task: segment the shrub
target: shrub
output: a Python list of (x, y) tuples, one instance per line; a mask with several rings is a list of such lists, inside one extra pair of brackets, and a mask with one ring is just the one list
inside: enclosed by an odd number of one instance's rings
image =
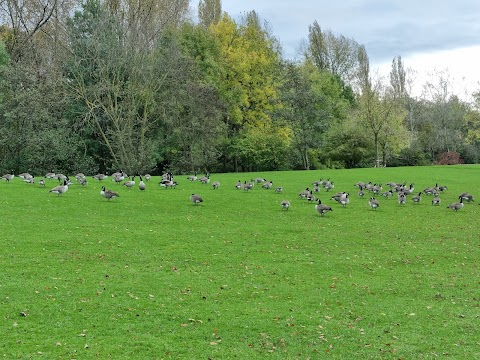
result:
[(440, 165), (448, 165), (463, 164), (464, 162), (459, 153), (453, 151), (449, 151), (439, 154), (435, 163), (435, 164)]

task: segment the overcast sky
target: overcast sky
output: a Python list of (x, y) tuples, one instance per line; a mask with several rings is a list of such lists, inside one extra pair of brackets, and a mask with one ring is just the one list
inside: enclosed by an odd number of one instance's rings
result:
[(273, 33), (281, 42), (286, 58), (297, 58), (300, 41), (308, 39), (308, 26), (316, 20), (323, 29), (354, 39), (357, 43), (365, 45), (372, 68), (387, 69), (396, 55), (401, 55), (405, 66), (414, 69), (423, 80), (426, 76), (425, 72), (447, 69), (457, 83), (463, 79), (480, 90), (480, 23), (480, 0), (395, 0), (297, 0), (293, 1), (283, 0), (222, 0), (222, 9), (235, 19), (239, 19), (246, 11), (255, 10), (262, 20), (266, 20), (270, 25)]

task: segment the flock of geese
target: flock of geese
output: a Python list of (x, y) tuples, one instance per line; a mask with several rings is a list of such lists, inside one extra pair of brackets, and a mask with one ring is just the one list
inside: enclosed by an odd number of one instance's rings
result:
[[(380, 184), (369, 182), (359, 182), (353, 185), (358, 188), (358, 197), (363, 198), (368, 194), (368, 205), (373, 211), (380, 207), (379, 198), (390, 198), (396, 196), (399, 205), (404, 206), (409, 200), (415, 204), (421, 203), (423, 195), (431, 196), (431, 204), (438, 207), (441, 203), (440, 195), (447, 190), (447, 186), (436, 184), (421, 191), (415, 190), (415, 184), (406, 182), (400, 183), (390, 182), (386, 184), (387, 190)], [(333, 210), (331, 206), (324, 204), (317, 195), (320, 191), (329, 192), (335, 188), (334, 182), (329, 179), (325, 180), (321, 179), (312, 183), (312, 187), (308, 187), (298, 193), (299, 198), (315, 204), (316, 211), (322, 216)], [(146, 183), (152, 179), (151, 174), (138, 175), (139, 183), (135, 181), (136, 176), (129, 177), (123, 170), (109, 175), (99, 173), (92, 177), (97, 181), (102, 182), (110, 177), (113, 182), (131, 189), (137, 185), (140, 192), (147, 189)], [(43, 178), (38, 179), (38, 186), (46, 187), (46, 180), (57, 180), (62, 183), (48, 191), (59, 196), (65, 194), (73, 183), (67, 175), (47, 172)], [(235, 185), (236, 190), (250, 191), (256, 186), (261, 186), (262, 189), (269, 190), (273, 187), (273, 181), (258, 177), (249, 181), (238, 181)], [(462, 210), (465, 202), (473, 202), (474, 198), (472, 194), (465, 192), (458, 196), (459, 201), (449, 204), (446, 208), (456, 211)], [(332, 193), (330, 199), (345, 207), (350, 203), (350, 194), (346, 191)], [(178, 184), (174, 179), (173, 174), (169, 172), (162, 175), (159, 185), (166, 188), (175, 188)], [(109, 201), (120, 196), (118, 192), (102, 186), (99, 194)], [(198, 181), (206, 185), (210, 183), (210, 175), (207, 171), (204, 176), (191, 175), (187, 177), (188, 182)], [(36, 178), (27, 172), (16, 176), (23, 181), (29, 184), (35, 184)], [(85, 187), (88, 183), (87, 177), (83, 173), (79, 173), (74, 176), (77, 183)], [(197, 194), (191, 194), (190, 200), (195, 206), (203, 202), (203, 198)], [(9, 183), (16, 177), (13, 172), (2, 175), (1, 179)], [(290, 200), (281, 200), (280, 205), (282, 210), (288, 210), (291, 206)], [(220, 181), (212, 181), (214, 191), (220, 187)], [(283, 193), (283, 187), (276, 186), (275, 193)]]

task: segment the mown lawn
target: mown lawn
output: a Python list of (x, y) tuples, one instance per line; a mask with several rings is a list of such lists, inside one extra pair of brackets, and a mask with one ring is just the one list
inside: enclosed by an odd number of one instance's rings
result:
[[(211, 181), (221, 181), (219, 190), (177, 175), (178, 188), (167, 190), (158, 186), (158, 177), (147, 183), (147, 191), (129, 190), (108, 180), (100, 183), (91, 178), (87, 187), (73, 185), (65, 195), (57, 196), (47, 191), (59, 182), (47, 181), (47, 188), (26, 184), (16, 177), (11, 184), (0, 182), (1, 222), (0, 251), (0, 354), (7, 359), (47, 358), (52, 359), (307, 359), (326, 358), (347, 359), (480, 358), (478, 327), (480, 320), (480, 208), (476, 202), (466, 204), (461, 211), (455, 212), (446, 208), (464, 191), (477, 195), (480, 181), (480, 166), (453, 166), (236, 174), (212, 174)], [(415, 183), (416, 193), (437, 183), (449, 186), (437, 208), (431, 205), (431, 197), (424, 195), (421, 203), (400, 206), (394, 197), (387, 200), (379, 196), (380, 208), (375, 211), (368, 207), (368, 196), (359, 200), (354, 184), (359, 181), (385, 184), (390, 181)], [(320, 178), (334, 180), (335, 190), (318, 193), (323, 202), (334, 209), (322, 217), (298, 193)], [(250, 192), (235, 189), (235, 183), (259, 176), (273, 181), (274, 186), (270, 191), (257, 186)], [(329, 199), (335, 191), (349, 191), (351, 203), (345, 208)], [(110, 202), (99, 195), (102, 183), (121, 194)], [(188, 200), (192, 193), (199, 193), (205, 201), (196, 207)], [(289, 199), (292, 207), (287, 211), (281, 209), (280, 202)], [(279, 185), (284, 186), (284, 194), (276, 194), (273, 189)]]

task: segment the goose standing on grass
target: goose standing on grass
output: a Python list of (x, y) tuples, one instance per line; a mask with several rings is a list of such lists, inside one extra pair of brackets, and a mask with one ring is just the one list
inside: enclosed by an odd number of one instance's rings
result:
[(28, 183), (29, 184), (35, 184), (35, 180), (34, 176), (30, 175), (30, 177), (28, 177), (24, 178), (24, 182)]
[(104, 185), (102, 188), (101, 193), (100, 191), (101, 196), (105, 197), (109, 202), (111, 200), (109, 199), (115, 198), (120, 196), (117, 192), (110, 190), (106, 190)]
[(361, 198), (363, 198), (365, 194), (363, 185), (359, 185), (358, 197), (359, 196)]
[(201, 177), (199, 180), (201, 183), (205, 185), (209, 183), (210, 181), (210, 174), (206, 173), (205, 176)]
[(79, 184), (83, 186), (87, 186), (88, 185), (88, 181), (86, 177), (82, 178), (81, 177), (78, 181)]
[(349, 204), (349, 194), (347, 193), (343, 193), (340, 198), (339, 201), (340, 204), (344, 207), (346, 207), (347, 204)]
[(369, 207), (370, 205), (371, 209), (376, 210), (380, 205), (378, 201), (379, 200), (377, 200), (373, 197), (372, 196), (369, 200)]
[(242, 188), (242, 183), (239, 179), (235, 186), (236, 189), (238, 190)]
[(419, 192), (418, 195), (413, 196), (412, 199), (413, 202), (418, 204), (421, 200), (421, 196), (422, 192)]
[(108, 175), (100, 173), (99, 173), (95, 175), (94, 174), (93, 178), (99, 181), (100, 181), (104, 180), (108, 178)]
[(220, 182), (218, 181), (214, 181), (212, 184), (214, 190), (218, 189), (220, 185)]
[(147, 182), (151, 180), (151, 175), (150, 174), (145, 174), (144, 176), (146, 182), (147, 180)]
[(328, 212), (333, 210), (330, 206), (322, 204), (320, 199), (317, 199), (318, 204), (316, 205), (315, 206), (316, 211), (322, 216)]
[(265, 189), (269, 190), (273, 185), (273, 182), (271, 181), (267, 181), (262, 184), (262, 188)]
[(290, 202), (287, 200), (282, 200), (280, 205), (281, 205), (282, 210), (288, 210), (290, 206)]
[(402, 205), (406, 204), (406, 196), (403, 192), (399, 192), (401, 193), (398, 193), (398, 202), (401, 206)]
[(123, 182), (123, 186), (125, 186), (130, 190), (135, 184), (135, 178), (136, 177), (132, 176), (131, 180), (124, 183)]
[(197, 205), (202, 202), (203, 202), (203, 201), (202, 197), (196, 194), (193, 194), (190, 196), (190, 200), (194, 203), (192, 204)]
[(275, 193), (282, 193), (283, 191), (283, 187), (279, 186), (277, 188), (276, 186)]
[(53, 170), (50, 172), (46, 173), (45, 177), (46, 179), (50, 179), (50, 180), (55, 178), (56, 176), (56, 175), (53, 171)]
[(188, 175), (187, 180), (192, 181), (196, 181), (197, 179), (197, 172), (195, 172), (194, 175), (189, 176)]
[(57, 186), (51, 189), (49, 192), (56, 194), (59, 196), (67, 192), (68, 190), (68, 183), (66, 178), (64, 181), (64, 184), (62, 185)]
[(146, 185), (143, 181), (143, 179), (141, 175), (140, 176), (140, 181), (138, 185), (139, 189), (142, 191), (146, 190)]
[(15, 176), (13, 170), (11, 171), (13, 172), (4, 175), (2, 176), (2, 180), (5, 180), (8, 184)]
[(463, 203), (463, 197), (460, 197), (460, 202), (456, 202), (451, 204), (446, 207), (450, 209), (457, 211), (463, 208), (464, 204)]
[(474, 199), (473, 195), (470, 194), (466, 192), (459, 194), (459, 199), (462, 199), (468, 202), (473, 202), (474, 200)]
[(432, 205), (436, 206), (440, 205), (441, 201), (441, 199), (437, 196), (433, 198), (432, 201)]
[(45, 184), (45, 180), (43, 179), (39, 179), (38, 185), (41, 186), (43, 186), (44, 188)]

